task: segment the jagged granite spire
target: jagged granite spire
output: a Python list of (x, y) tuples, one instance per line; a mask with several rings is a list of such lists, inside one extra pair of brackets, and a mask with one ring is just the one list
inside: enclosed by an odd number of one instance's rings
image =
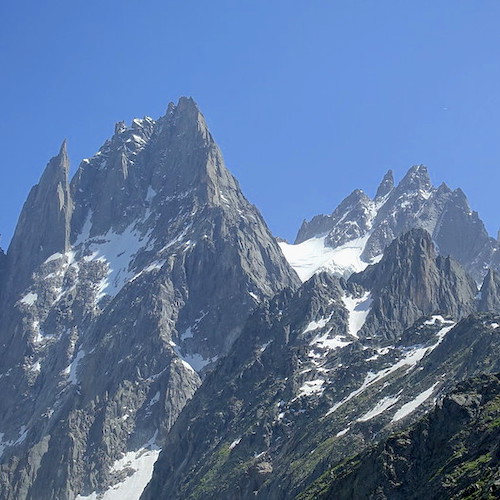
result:
[(484, 279), (480, 292), (478, 303), (478, 309), (479, 311), (500, 313), (500, 275), (496, 271), (489, 269), (487, 274)]
[[(326, 244), (333, 247), (341, 245), (352, 240), (363, 236), (370, 229), (371, 225), (372, 214), (371, 207), (372, 201), (361, 189), (357, 189), (344, 199), (330, 217), (334, 225), (333, 229), (329, 231), (328, 235), (325, 239)], [(342, 220), (342, 224), (336, 225)]]
[(21, 212), (18, 223), (7, 253), (7, 282), (6, 287), (12, 287), (9, 291), (10, 295), (23, 288), (35, 268), (51, 255), (57, 252), (65, 252), (69, 247), (70, 223), (72, 211), (72, 204), (68, 181), (69, 163), (66, 143), (66, 139), (62, 144), (58, 155), (50, 160), (37, 185), (32, 188)]
[(309, 221), (304, 219), (298, 231), (297, 235), (295, 239), (294, 244), (299, 244), (308, 239), (322, 235), (327, 233), (331, 230), (332, 226), (332, 220), (330, 215), (319, 214), (315, 216)]
[(393, 171), (390, 169), (384, 176), (377, 190), (375, 199), (380, 199), (387, 195), (394, 187), (394, 182)]

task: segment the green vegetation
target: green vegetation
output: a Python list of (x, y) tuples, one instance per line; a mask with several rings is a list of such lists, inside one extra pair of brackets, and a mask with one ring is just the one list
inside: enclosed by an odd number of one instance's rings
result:
[(204, 498), (205, 495), (216, 492), (220, 488), (225, 486), (223, 478), (224, 476), (221, 472), (228, 459), (231, 451), (228, 444), (224, 444), (212, 455), (213, 459), (207, 470), (200, 479), (193, 495), (194, 498)]

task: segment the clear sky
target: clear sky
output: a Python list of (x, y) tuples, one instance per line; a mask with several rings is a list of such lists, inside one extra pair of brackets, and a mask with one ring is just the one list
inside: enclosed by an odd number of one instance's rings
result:
[(57, 153), (62, 140), (67, 137), (73, 173), (81, 159), (93, 155), (114, 130), (114, 122), (147, 115), (157, 118), (181, 95), (191, 95), (200, 106), (233, 174), (237, 177), (247, 197), (260, 209), (274, 233), (293, 240), (302, 219), (329, 212), (356, 187), (372, 195), (386, 170), (392, 167), (398, 180), (412, 164), (427, 164), (434, 184), (444, 181), (451, 187), (462, 187), (494, 236), (500, 224), (500, 0), (232, 0), (144, 0), (30, 1), (0, 2), (0, 170), (0, 245), (6, 248), (20, 210), (31, 186), (37, 182), (49, 158)]

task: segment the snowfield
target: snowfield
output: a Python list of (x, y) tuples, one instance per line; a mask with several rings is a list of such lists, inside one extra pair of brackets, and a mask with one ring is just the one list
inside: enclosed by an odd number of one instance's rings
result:
[(297, 273), (300, 279), (304, 282), (317, 272), (326, 271), (338, 276), (346, 278), (352, 274), (363, 270), (370, 264), (361, 260), (361, 256), (370, 234), (361, 238), (355, 239), (336, 248), (325, 246), (325, 236), (312, 238), (296, 245), (285, 243), (287, 242), (279, 242), (280, 247), (285, 257), (289, 263)]

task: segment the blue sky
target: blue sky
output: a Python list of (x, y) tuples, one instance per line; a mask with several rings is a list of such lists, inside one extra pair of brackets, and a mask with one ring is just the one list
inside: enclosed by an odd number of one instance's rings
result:
[(372, 195), (386, 170), (392, 167), (398, 180), (412, 164), (426, 163), (435, 184), (445, 181), (452, 187), (462, 187), (494, 236), (500, 225), (499, 203), (500, 169), (500, 2), (496, 0), (440, 0), (413, 2), (396, 0), (294, 1), (268, 0), (154, 1), (135, 2), (110, 0), (78, 2), (20, 0), (0, 3), (0, 97), (1, 121), (0, 245), (6, 248), (23, 202), (31, 186), (36, 183), (50, 157), (57, 153), (62, 140), (67, 137), (73, 173), (82, 158), (92, 156), (113, 131), (116, 121), (147, 115), (158, 118), (179, 95), (192, 95), (200, 106), (233, 174), (237, 177), (248, 199), (259, 207), (275, 235), (293, 239), (302, 219), (329, 212), (358, 186)]

